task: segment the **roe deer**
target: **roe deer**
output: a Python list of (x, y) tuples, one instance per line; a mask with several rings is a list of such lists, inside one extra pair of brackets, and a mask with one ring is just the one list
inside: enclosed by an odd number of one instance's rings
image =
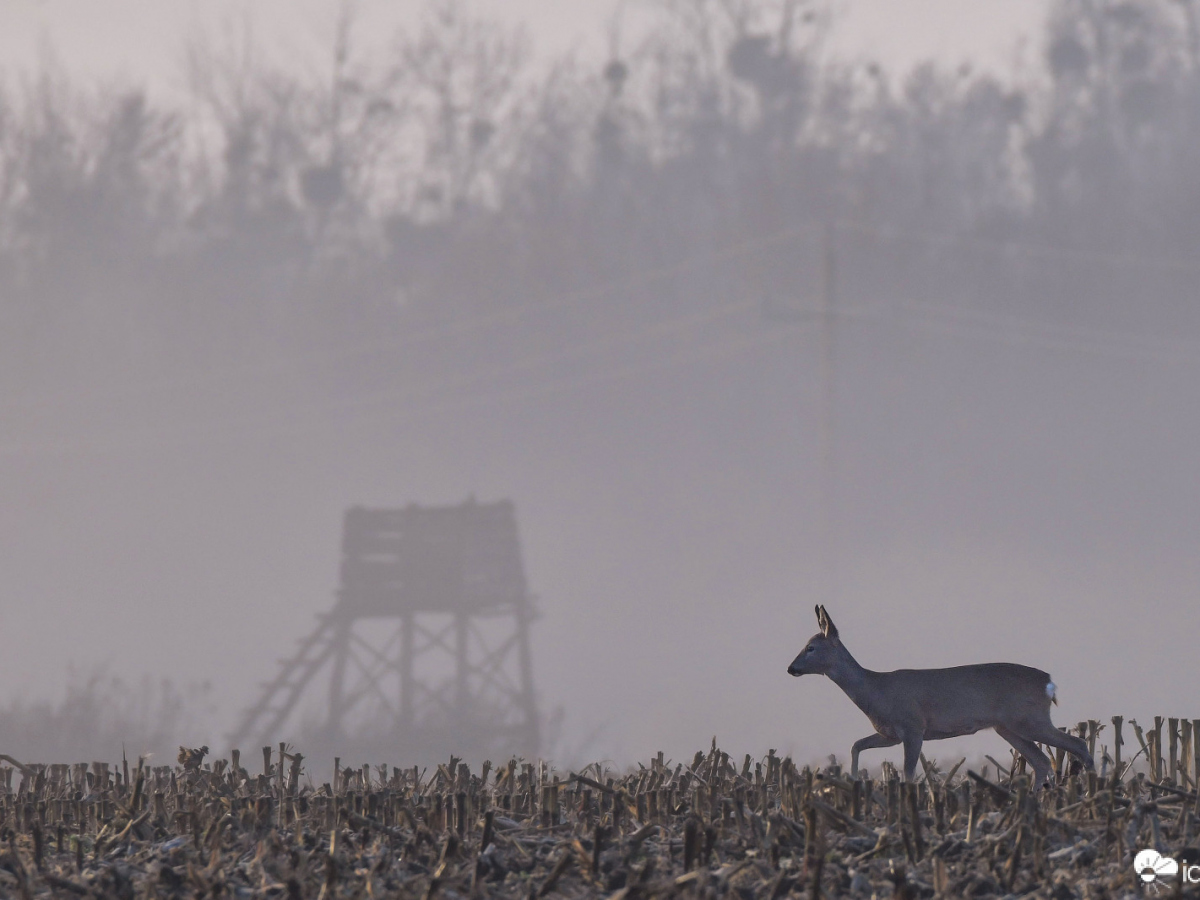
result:
[(904, 779), (913, 780), (923, 741), (962, 736), (991, 727), (1033, 765), (1036, 786), (1045, 784), (1051, 769), (1050, 761), (1034, 742), (1064, 749), (1078, 757), (1090, 771), (1095, 765), (1084, 740), (1057, 730), (1049, 717), (1051, 703), (1056, 703), (1055, 686), (1046, 672), (1006, 662), (937, 669), (905, 669), (880, 673), (863, 668), (842, 645), (837, 629), (822, 605), (815, 608), (821, 632), (813, 636), (788, 668), (789, 675), (824, 674), (834, 681), (869, 718), (877, 732), (855, 742), (851, 750), (851, 776), (857, 774), (859, 756), (862, 750), (904, 744)]

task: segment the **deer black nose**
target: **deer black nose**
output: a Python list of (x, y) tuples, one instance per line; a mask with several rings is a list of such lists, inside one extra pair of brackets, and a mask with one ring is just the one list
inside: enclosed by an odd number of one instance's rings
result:
[(796, 676), (800, 676), (802, 673), (793, 664), (789, 666), (787, 671), (789, 675)]

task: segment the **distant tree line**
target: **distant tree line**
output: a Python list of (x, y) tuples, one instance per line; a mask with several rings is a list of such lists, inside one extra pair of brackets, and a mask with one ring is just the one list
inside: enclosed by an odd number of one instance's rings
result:
[[(173, 107), (151, 102), (144, 89), (90, 90), (52, 69), (9, 80), (0, 94), (0, 368), (11, 393), (35, 396), (83, 382), (116, 384), (313, 352), (570, 290), (801, 228), (834, 224), (848, 249), (882, 248), (859, 267), (863, 291), (923, 278), (911, 257), (960, 252), (902, 243), (907, 234), (946, 235), (1143, 259), (1190, 259), (1200, 247), (1200, 51), (1194, 2), (1056, 0), (1046, 26), (1044, 65), (1007, 83), (984, 73), (922, 65), (899, 83), (877, 67), (833, 59), (824, 50), (830, 23), (824, 4), (802, 0), (660, 0), (658, 24), (637, 46), (617, 47), (599, 71), (570, 57), (541, 65), (522, 35), (475, 18), (469, 4), (439, 0), (388, 55), (368, 61), (354, 55), (350, 20), (337, 32), (331, 76), (325, 83), (257, 63), (251, 48), (196, 46), (186, 61), (195, 104)], [(1002, 259), (973, 266), (963, 289), (986, 302), (986, 282), (1012, 268)], [(758, 268), (787, 291), (786, 251), (777, 249)], [(1053, 303), (1052, 279), (1028, 302)]]
[(0, 708), (0, 730), (5, 752), (27, 763), (112, 761), (124, 750), (131, 761), (140, 756), (154, 757), (154, 765), (173, 764), (178, 742), (207, 737), (211, 732), (213, 711), (211, 692), (206, 684), (179, 689), (168, 679), (154, 680), (146, 678), (132, 685), (102, 668), (85, 672), (71, 668), (63, 699), (55, 705), (45, 700), (28, 701), (9, 697)]

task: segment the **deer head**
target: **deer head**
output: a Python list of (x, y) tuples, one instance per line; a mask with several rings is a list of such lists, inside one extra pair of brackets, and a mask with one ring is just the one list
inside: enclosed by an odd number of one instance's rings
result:
[(827, 674), (843, 656), (845, 652), (840, 642), (837, 628), (822, 605), (815, 606), (819, 626), (821, 630), (810, 639), (804, 648), (788, 667), (788, 674), (795, 676), (807, 674)]

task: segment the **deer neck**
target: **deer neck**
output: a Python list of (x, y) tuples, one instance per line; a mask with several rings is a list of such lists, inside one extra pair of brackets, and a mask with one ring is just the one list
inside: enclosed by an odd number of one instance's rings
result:
[(875, 674), (860, 665), (843, 645), (837, 663), (825, 674), (862, 710), (868, 713), (871, 706), (872, 694), (869, 676)]

